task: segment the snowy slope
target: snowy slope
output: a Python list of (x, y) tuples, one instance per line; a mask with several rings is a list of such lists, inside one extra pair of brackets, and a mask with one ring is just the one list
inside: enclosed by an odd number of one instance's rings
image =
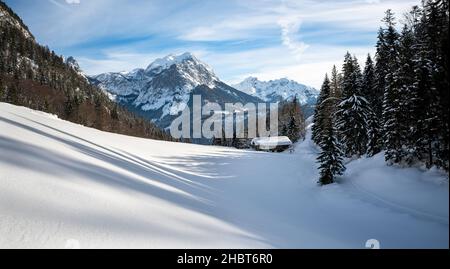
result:
[(294, 153), (279, 154), (236, 150), (228, 148), (166, 142), (136, 138), (103, 132), (60, 120), (51, 115), (0, 102), (0, 247), (47, 247), (64, 248), (67, 244), (84, 248), (103, 247), (188, 248), (258, 248), (262, 247), (317, 248), (364, 248), (367, 239), (379, 239), (382, 248), (404, 247), (409, 248), (449, 248), (448, 205), (448, 182), (439, 171), (423, 172), (417, 169), (402, 169), (384, 166), (381, 155), (350, 163), (347, 171), (340, 183), (322, 187), (316, 186), (317, 174), (315, 160), (317, 152), (309, 139), (297, 145)]
[(319, 92), (319, 91), (312, 87), (307, 86), (291, 80), (284, 78), (275, 80), (265, 81), (261, 81), (254, 77), (249, 77), (239, 83), (232, 86), (233, 87), (248, 94), (255, 96), (265, 101), (270, 102), (277, 102), (283, 100), (292, 100), (296, 95), (301, 105), (305, 105), (303, 104), (315, 105)]

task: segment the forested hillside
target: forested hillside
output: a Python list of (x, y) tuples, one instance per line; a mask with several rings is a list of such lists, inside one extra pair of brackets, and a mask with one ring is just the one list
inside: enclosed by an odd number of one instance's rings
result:
[[(435, 166), (449, 171), (449, 59), (448, 55), (449, 25), (449, 0), (429, 0), (423, 2), (422, 7), (415, 6), (402, 19), (396, 19), (391, 9), (387, 11), (384, 20), (384, 26), (379, 29), (374, 61), (369, 54), (363, 71), (357, 59), (349, 53), (346, 53), (342, 70), (339, 74), (334, 67), (330, 80), (326, 77), (323, 84), (314, 116), (313, 141), (320, 146), (322, 151), (318, 158), (321, 172), (321, 182), (325, 184), (333, 182), (335, 177), (344, 171), (343, 159), (348, 158), (354, 159), (366, 155), (370, 157), (382, 151), (385, 153), (385, 161), (390, 165), (410, 166), (415, 165), (424, 165), (428, 168)], [(405, 22), (403, 26), (397, 25), (397, 21)]]
[(169, 136), (149, 121), (136, 116), (110, 100), (102, 90), (90, 84), (78, 67), (74, 59), (70, 57), (66, 60), (47, 47), (38, 44), (22, 20), (4, 3), (0, 1), (0, 102), (6, 102), (31, 108), (55, 114), (59, 117), (76, 123), (106, 131), (142, 137), (169, 140)]

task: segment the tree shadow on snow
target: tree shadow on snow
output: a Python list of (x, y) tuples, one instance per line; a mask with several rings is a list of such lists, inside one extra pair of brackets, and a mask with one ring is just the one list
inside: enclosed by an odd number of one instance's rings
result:
[[(63, 180), (68, 180), (67, 175), (68, 171), (74, 177), (86, 178), (101, 184), (125, 191), (156, 197), (186, 209), (208, 215), (229, 223), (234, 223), (223, 214), (219, 214), (215, 208), (215, 199), (220, 190), (216, 189), (221, 185), (210, 184), (212, 179), (216, 181), (227, 180), (234, 177), (229, 175), (224, 175), (216, 171), (207, 170), (213, 165), (221, 164), (228, 165), (226, 158), (233, 158), (237, 156), (222, 156), (219, 150), (217, 155), (196, 155), (186, 159), (175, 166), (173, 160), (162, 163), (148, 160), (123, 150), (108, 148), (81, 137), (19, 115), (15, 115), (62, 135), (56, 135), (28, 125), (9, 119), (0, 116), (0, 121), (56, 141), (80, 153), (113, 166), (115, 169), (106, 168), (105, 166), (82, 160), (58, 153), (50, 149), (14, 139), (5, 137), (0, 135), (0, 162), (5, 163), (28, 170), (56, 176)], [(90, 221), (89, 215), (79, 219), (80, 223), (87, 224), (96, 227), (104, 225), (106, 219), (110, 219), (107, 226), (116, 225), (118, 231), (124, 227), (132, 227), (137, 230), (145, 231), (147, 223), (129, 223), (125, 220), (115, 220), (105, 214), (101, 216), (102, 222)], [(258, 235), (257, 231), (248, 231), (255, 235), (252, 240), (259, 241), (269, 245), (273, 245)], [(159, 187), (154, 183), (161, 183), (186, 193), (175, 192)], [(251, 237), (240, 233), (240, 237)], [(203, 227), (204, 231), (209, 227)], [(192, 163), (196, 164), (193, 168)]]

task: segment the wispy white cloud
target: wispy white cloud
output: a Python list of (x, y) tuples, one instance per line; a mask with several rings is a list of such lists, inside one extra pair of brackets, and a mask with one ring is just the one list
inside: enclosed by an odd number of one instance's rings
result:
[(304, 51), (309, 47), (306, 43), (296, 40), (296, 35), (300, 29), (301, 21), (300, 17), (296, 16), (288, 16), (279, 20), (278, 23), (281, 28), (281, 36), (282, 42), (299, 60)]
[(61, 0), (47, 0), (51, 3), (56, 6), (65, 10), (69, 10), (67, 6), (64, 4), (63, 3), (65, 2), (66, 4), (71, 5), (77, 5), (81, 3), (80, 0), (65, 0), (62, 3)]
[(283, 59), (276, 65), (267, 65), (259, 68), (255, 68), (253, 72), (245, 73), (233, 80), (234, 83), (248, 76), (254, 76), (264, 80), (269, 80), (284, 77), (295, 80), (314, 87), (319, 88), (323, 81), (326, 72), (329, 75), (334, 64), (340, 71), (344, 55), (346, 53), (347, 49), (358, 58), (361, 65), (363, 65), (368, 53), (373, 54), (376, 48), (363, 46), (359, 47), (350, 47), (346, 48), (338, 47), (319, 46), (309, 50), (302, 58), (305, 61), (291, 61), (287, 59)]
[(80, 0), (66, 0), (64, 1), (68, 4), (80, 4)]
[(205, 23), (200, 26), (195, 26), (191, 28), (187, 27), (183, 27), (182, 29), (177, 29), (181, 32), (178, 38), (188, 41), (220, 41), (242, 39), (247, 39), (255, 36), (258, 29), (265, 29), (274, 27), (275, 17), (268, 14), (231, 14), (229, 18), (219, 21), (215, 20), (210, 24)]
[[(130, 70), (136, 67), (144, 67), (154, 59), (165, 54), (192, 51), (200, 58), (212, 66), (220, 77), (229, 82), (235, 82), (247, 75), (255, 75), (265, 79), (280, 77), (287, 77), (319, 87), (324, 74), (335, 64), (339, 65), (347, 49), (364, 60), (366, 53), (372, 52), (377, 30), (386, 9), (391, 8), (399, 17), (413, 5), (419, 4), (421, 0), (344, 0), (340, 1), (322, 0), (259, 0), (257, 5), (254, 1), (233, 0), (197, 1), (135, 0), (132, 5), (128, 0), (106, 0), (84, 1), (74, 9), (64, 0), (48, 0), (56, 10), (46, 10), (47, 17), (38, 16), (41, 12), (30, 11), (31, 17), (24, 18), (40, 41), (52, 47), (61, 48), (64, 52), (78, 57), (81, 67), (91, 74), (111, 71)], [(122, 43), (136, 37), (144, 37), (142, 42)], [(29, 9), (35, 9), (41, 7), (37, 5)], [(78, 0), (67, 0), (74, 3)]]
[(88, 74), (91, 75), (99, 74), (105, 72), (113, 72), (130, 71), (136, 68), (144, 68), (155, 59), (167, 55), (163, 53), (142, 53), (130, 51), (106, 51), (102, 53), (102, 58), (82, 57), (77, 58), (78, 61), (83, 70)]
[(372, 46), (356, 46), (340, 47), (324, 45), (311, 46), (306, 53), (304, 53), (300, 61), (286, 52), (285, 47), (281, 45), (274, 47), (236, 52), (204, 52), (201, 58), (211, 64), (215, 69), (218, 76), (225, 79), (225, 81), (231, 84), (237, 83), (249, 76), (254, 76), (264, 80), (275, 79), (285, 77), (319, 88), (322, 83), (325, 73), (330, 72), (333, 65), (336, 65), (340, 70), (343, 58), (347, 50), (353, 54), (360, 60), (360, 64), (364, 64), (365, 59), (368, 53), (373, 54), (376, 49)]
[(48, 1), (59, 8), (61, 8), (67, 10), (67, 7), (57, 0), (48, 0)]

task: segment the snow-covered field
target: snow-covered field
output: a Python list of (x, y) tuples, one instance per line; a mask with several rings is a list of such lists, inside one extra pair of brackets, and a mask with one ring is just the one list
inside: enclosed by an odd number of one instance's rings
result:
[(109, 247), (168, 248), (364, 248), (367, 239), (377, 239), (383, 248), (449, 248), (449, 190), (446, 175), (436, 170), (426, 172), (413, 168), (403, 169), (385, 166), (382, 155), (351, 162), (340, 183), (322, 187), (317, 186), (316, 149), (308, 139), (297, 145), (295, 152), (278, 154), (236, 150), (228, 148), (164, 142), (135, 138), (103, 132), (60, 120), (51, 115), (0, 102), (0, 248), (63, 248), (67, 246), (87, 248)]

